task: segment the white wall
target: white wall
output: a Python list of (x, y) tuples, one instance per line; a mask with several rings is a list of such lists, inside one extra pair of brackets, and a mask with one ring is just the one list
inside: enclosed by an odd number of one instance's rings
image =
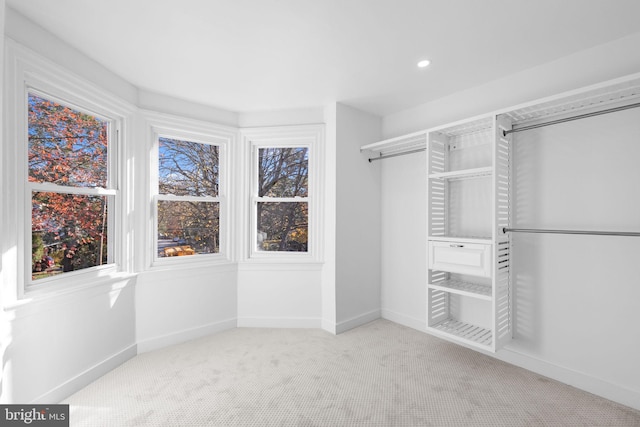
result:
[(383, 137), (388, 138), (444, 124), (516, 105), (522, 103), (634, 73), (640, 69), (640, 55), (635, 54), (640, 43), (640, 32), (617, 40), (591, 48), (501, 79), (430, 102), (408, 110), (383, 117)]
[(8, 321), (8, 330), (4, 337), (7, 341), (2, 344), (6, 347), (3, 357), (2, 402), (35, 402), (48, 403), (57, 402), (109, 371), (136, 354), (134, 322), (134, 277), (74, 292), (74, 295), (65, 295), (43, 301), (37, 301), (4, 310)]
[(6, 7), (5, 28), (6, 36), (15, 40), (46, 58), (52, 61), (65, 66), (75, 74), (90, 82), (95, 84), (112, 94), (131, 104), (135, 104), (137, 100), (137, 90), (134, 86), (96, 62), (85, 56), (61, 40), (10, 8)]
[(239, 118), (237, 113), (227, 111), (212, 107), (199, 104), (144, 90), (137, 89), (137, 106), (143, 109), (204, 121), (215, 123), (219, 125), (233, 126), (237, 126)]
[(360, 153), (360, 146), (381, 139), (381, 118), (341, 104), (337, 104), (336, 153), (336, 233), (335, 237), (336, 255), (336, 306), (337, 332), (343, 331), (380, 317), (380, 240), (381, 221), (380, 198), (380, 166), (378, 162), (369, 163), (367, 153)]
[[(636, 367), (640, 356), (640, 333), (627, 325), (640, 325), (640, 286), (639, 239), (634, 237), (515, 234), (513, 242), (514, 252), (513, 271), (514, 285), (514, 340), (508, 350), (587, 376), (589, 380), (610, 383), (599, 387), (620, 395), (617, 399), (624, 399), (623, 389), (640, 399), (640, 370)], [(522, 228), (551, 228), (626, 231), (640, 231), (640, 167), (640, 110), (634, 109), (612, 114), (538, 129), (517, 134), (514, 140), (514, 226)]]
[(316, 328), (321, 327), (321, 284), (320, 265), (272, 264), (240, 264), (238, 275), (238, 327), (257, 327)]
[(321, 273), (321, 315), (322, 329), (335, 334), (337, 330), (336, 291), (336, 193), (337, 189), (336, 178), (337, 122), (337, 103), (333, 102), (325, 106), (324, 112), (325, 132), (325, 159), (324, 178), (325, 197), (323, 209), (323, 232), (322, 236), (324, 261)]
[(381, 210), (382, 214), (381, 243), (381, 308), (383, 317), (414, 328), (422, 330), (426, 325), (426, 275), (427, 245), (426, 212), (427, 208), (426, 197), (427, 192), (426, 179), (426, 153), (419, 153), (382, 160), (381, 195)]
[(136, 289), (136, 333), (139, 352), (144, 352), (196, 338), (227, 329), (236, 327), (237, 307), (237, 268), (235, 264), (206, 267), (202, 265), (196, 268), (181, 266), (169, 269), (163, 268), (145, 272), (139, 274)]
[[(637, 303), (640, 299), (638, 256), (640, 242), (629, 238), (515, 234), (514, 239), (514, 341), (494, 356), (635, 408), (640, 408), (640, 372), (636, 364), (640, 357), (640, 334), (635, 330), (640, 321)], [(530, 227), (640, 230), (640, 196), (637, 184), (640, 180), (637, 160), (640, 156), (639, 114), (637, 110), (574, 122), (564, 127), (555, 126), (516, 135), (515, 142), (515, 208), (517, 225)], [(640, 71), (640, 58), (637, 54), (640, 34), (636, 34), (434, 102), (383, 118), (383, 129), (386, 137), (435, 126), (590, 84)], [(424, 329), (426, 312), (425, 283), (426, 261), (422, 247), (426, 239), (423, 227), (426, 204), (424, 154), (385, 160), (382, 169), (383, 247), (382, 316), (418, 329)], [(420, 232), (411, 233), (413, 226)]]
[[(31, 294), (17, 301), (17, 244), (19, 240), (15, 207), (24, 201), (24, 195), (16, 192), (15, 177), (6, 171), (15, 170), (15, 151), (5, 138), (8, 130), (3, 114), (3, 150), (2, 173), (3, 180), (2, 239), (0, 246), (2, 250), (2, 383), (0, 402), (56, 402), (136, 354), (134, 299), (135, 276), (118, 274), (91, 284), (80, 284), (76, 287), (39, 295)], [(6, 36), (24, 44), (29, 48), (54, 61), (94, 85), (127, 100), (135, 99), (135, 88), (77, 52), (4, 6), (3, 1), (0, 9), (6, 13)], [(122, 190), (127, 201), (127, 190)]]

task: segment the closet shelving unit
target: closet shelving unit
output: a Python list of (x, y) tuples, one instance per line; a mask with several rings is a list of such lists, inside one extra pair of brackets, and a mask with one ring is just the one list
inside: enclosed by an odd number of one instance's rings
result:
[(510, 238), (500, 230), (510, 225), (510, 138), (503, 133), (511, 128), (511, 120), (503, 116), (491, 115), (431, 130), (428, 134), (427, 149), (427, 223), (428, 239), (427, 329), (430, 333), (493, 352), (511, 338), (509, 271)]
[(427, 332), (457, 343), (491, 352), (495, 352), (507, 343), (512, 336), (511, 234), (504, 231), (512, 226), (511, 177), (513, 166), (513, 133), (529, 128), (637, 106), (640, 101), (640, 73), (502, 110), (489, 114), (363, 146), (360, 150), (374, 153), (374, 159), (427, 150), (427, 243), (428, 248), (427, 307)]

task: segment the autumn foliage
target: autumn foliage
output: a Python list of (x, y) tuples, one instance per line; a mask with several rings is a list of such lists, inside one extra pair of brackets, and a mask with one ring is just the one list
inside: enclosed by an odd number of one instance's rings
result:
[(69, 249), (75, 246), (72, 269), (80, 269), (107, 263), (107, 209), (109, 196), (82, 193), (73, 188), (107, 188), (108, 175), (108, 122), (93, 116), (32, 94), (28, 97), (28, 177), (32, 190), (32, 262), (34, 271), (43, 268), (39, 261), (47, 252), (56, 262), (58, 268), (64, 256), (63, 243)]

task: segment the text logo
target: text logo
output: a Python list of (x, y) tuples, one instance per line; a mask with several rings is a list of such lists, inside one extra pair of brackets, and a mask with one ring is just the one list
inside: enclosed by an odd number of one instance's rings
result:
[(69, 427), (69, 405), (64, 404), (46, 405), (17, 405), (0, 405), (0, 425), (5, 426), (27, 426), (50, 427)]

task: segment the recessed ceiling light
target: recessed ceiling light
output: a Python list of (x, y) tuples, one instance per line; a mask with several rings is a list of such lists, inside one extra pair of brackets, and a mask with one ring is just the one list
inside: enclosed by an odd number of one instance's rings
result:
[(430, 61), (428, 60), (422, 60), (418, 62), (417, 65), (420, 68), (426, 68), (430, 63)]

